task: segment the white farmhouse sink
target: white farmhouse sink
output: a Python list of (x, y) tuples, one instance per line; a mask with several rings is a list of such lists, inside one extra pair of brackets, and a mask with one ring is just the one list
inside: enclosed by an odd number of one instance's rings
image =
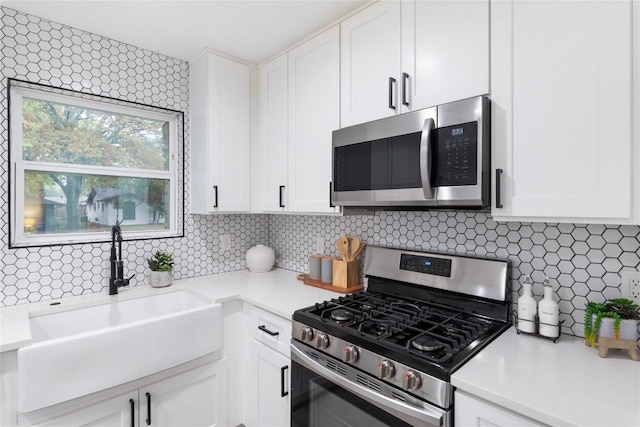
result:
[(21, 348), (17, 351), (18, 367), (18, 408), (21, 413), (31, 411), (112, 387), (180, 364), (220, 349), (222, 345), (222, 322), (220, 305), (212, 305), (207, 299), (187, 291), (178, 291), (32, 317), (30, 321), (33, 345)]

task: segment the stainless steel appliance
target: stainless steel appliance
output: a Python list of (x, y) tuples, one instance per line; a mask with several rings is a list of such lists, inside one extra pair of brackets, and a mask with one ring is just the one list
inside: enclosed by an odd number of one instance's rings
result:
[(398, 207), (487, 208), (490, 202), (490, 117), (489, 98), (480, 96), (333, 131), (332, 177), (331, 198), (333, 204), (341, 206), (380, 207)]
[(332, 427), (339, 426), (362, 427), (387, 426), (451, 426), (453, 414), (453, 391), (450, 381), (451, 374), (510, 326), (507, 281), (508, 262), (504, 261), (375, 247), (368, 247), (365, 266), (368, 285), (366, 290), (327, 301), (297, 311), (293, 314), (291, 417), (293, 427)]

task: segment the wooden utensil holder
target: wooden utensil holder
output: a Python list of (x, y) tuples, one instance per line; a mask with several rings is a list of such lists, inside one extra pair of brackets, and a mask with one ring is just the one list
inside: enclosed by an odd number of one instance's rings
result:
[(341, 259), (333, 259), (333, 286), (342, 288), (346, 288), (358, 285), (358, 271), (359, 265), (356, 260), (349, 261), (345, 261)]

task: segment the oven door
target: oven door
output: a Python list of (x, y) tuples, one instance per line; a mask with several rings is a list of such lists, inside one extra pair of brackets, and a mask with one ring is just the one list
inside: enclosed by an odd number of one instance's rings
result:
[[(328, 356), (309, 350), (305, 345), (293, 342), (291, 346), (292, 371), (291, 382), (291, 427), (351, 427), (414, 426), (419, 427), (442, 426), (450, 426), (450, 417), (449, 412), (414, 398), (399, 390), (393, 394), (403, 396), (414, 404), (384, 395), (376, 390), (376, 383), (385, 387), (384, 383), (374, 378), (361, 378), (367, 375)], [(359, 383), (352, 380), (357, 376), (361, 376)]]

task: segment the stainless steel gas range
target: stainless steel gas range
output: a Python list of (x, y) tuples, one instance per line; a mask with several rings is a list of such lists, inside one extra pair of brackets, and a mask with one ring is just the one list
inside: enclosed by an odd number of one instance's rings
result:
[(348, 426), (354, 427), (399, 426), (451, 426), (453, 421), (453, 389), (450, 383), (451, 374), (510, 326), (507, 281), (508, 262), (504, 261), (375, 247), (368, 247), (366, 256), (364, 272), (368, 279), (367, 290), (327, 301), (296, 311), (293, 316), (292, 365), (292, 397), (291, 418), (293, 427)]

